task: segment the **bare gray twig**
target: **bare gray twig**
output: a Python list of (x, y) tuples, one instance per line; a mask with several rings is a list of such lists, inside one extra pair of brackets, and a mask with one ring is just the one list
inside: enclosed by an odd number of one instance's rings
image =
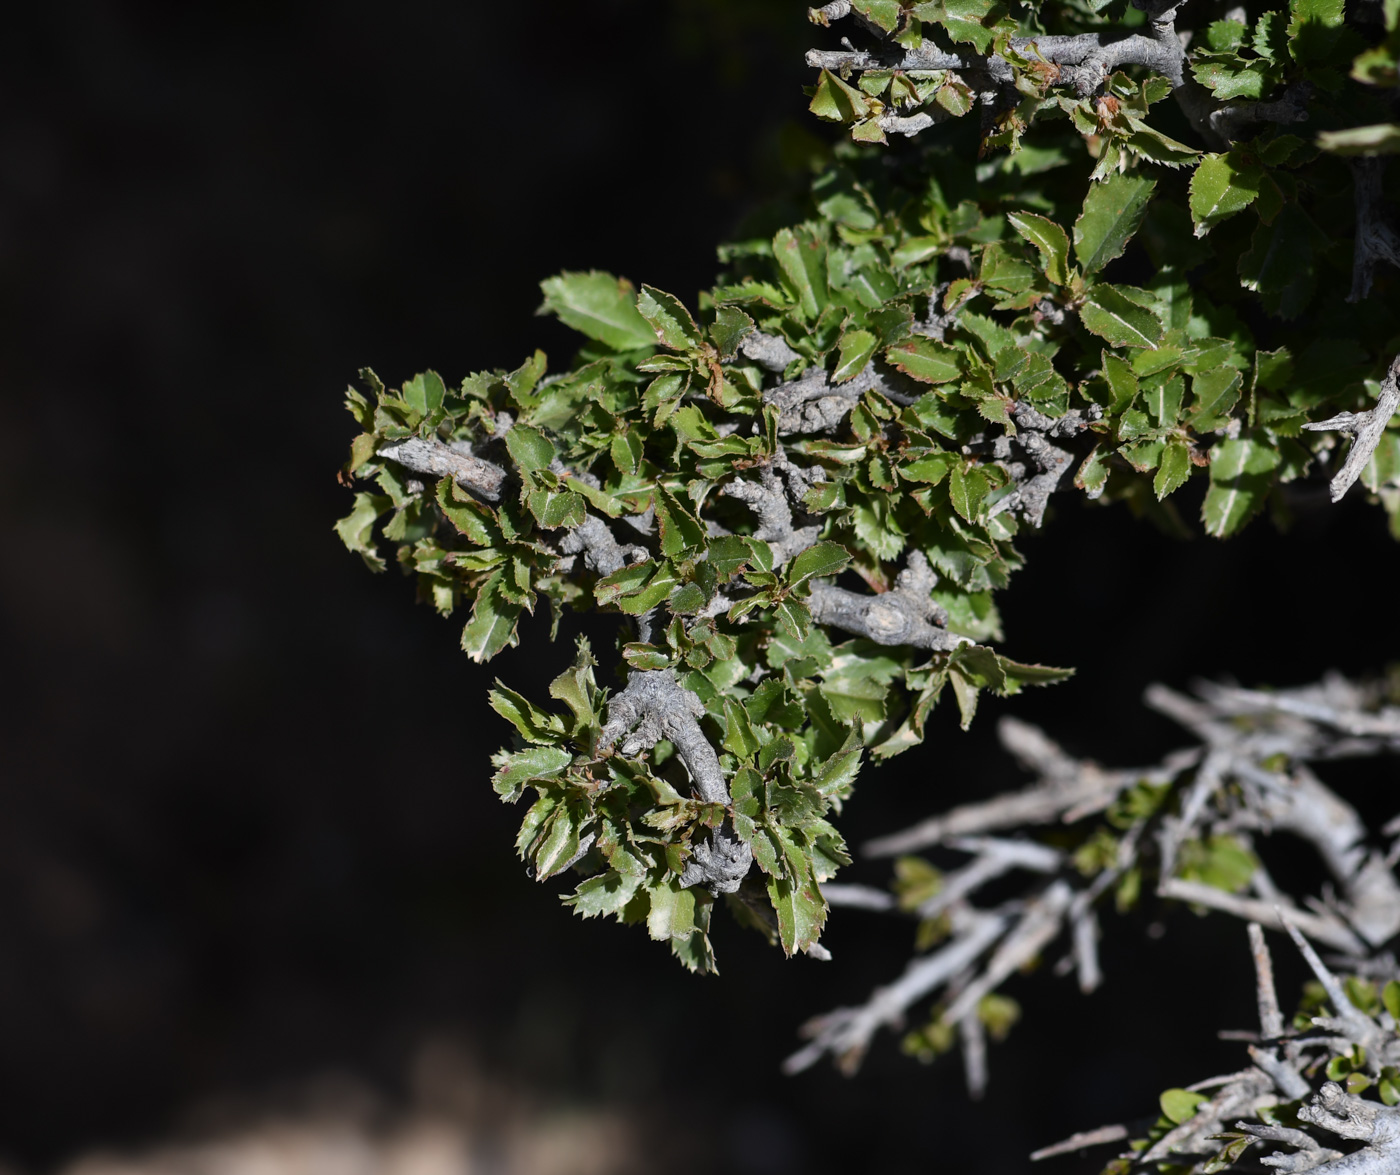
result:
[[(679, 684), (670, 670), (633, 672), (624, 690), (609, 700), (608, 720), (601, 733), (598, 750), (605, 751), (626, 735), (620, 751), (632, 757), (663, 739), (673, 742), (702, 802), (729, 805), (731, 798), (718, 757), (697, 721), (706, 713), (699, 696)], [(694, 846), (680, 881), (683, 886), (705, 885), (714, 895), (736, 892), (752, 864), (752, 851), (727, 822), (713, 830), (709, 839)]]
[(450, 477), (462, 488), (488, 501), (498, 501), (506, 475), (504, 469), (474, 455), (465, 442), (456, 442), (450, 445), (436, 438), (426, 440), (415, 436), (379, 447), (377, 455), (392, 460), (414, 472), (433, 477)]
[[(1392, 363), (1382, 383), (1377, 403), (1371, 410), (1361, 413), (1342, 413), (1323, 421), (1304, 423), (1303, 428), (1313, 431), (1338, 431), (1354, 436), (1352, 447), (1345, 462), (1330, 483), (1330, 494), (1333, 502), (1339, 501), (1357, 480), (1374, 453), (1382, 435), (1400, 403), (1400, 355)], [(1396, 264), (1400, 264), (1400, 252), (1396, 252)]]

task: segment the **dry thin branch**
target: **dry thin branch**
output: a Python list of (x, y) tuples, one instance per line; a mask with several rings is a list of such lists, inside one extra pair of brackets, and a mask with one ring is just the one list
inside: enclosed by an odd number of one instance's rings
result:
[(1330, 482), (1330, 496), (1334, 502), (1339, 501), (1357, 480), (1374, 453), (1381, 436), (1400, 403), (1400, 355), (1392, 363), (1382, 383), (1377, 403), (1371, 410), (1361, 413), (1342, 413), (1323, 421), (1305, 423), (1303, 428), (1313, 431), (1339, 431), (1354, 437), (1352, 446), (1345, 463)]
[(911, 1005), (948, 983), (970, 966), (1002, 936), (1008, 923), (1007, 915), (977, 911), (960, 911), (954, 919), (953, 938), (939, 950), (912, 960), (901, 977), (892, 984), (876, 989), (865, 1004), (856, 1008), (841, 1008), (812, 1020), (804, 1027), (804, 1034), (812, 1038), (810, 1042), (783, 1063), (783, 1072), (792, 1074), (803, 1071), (829, 1053), (845, 1073), (855, 1072), (877, 1030), (899, 1024)]
[(1039, 1161), (1043, 1159), (1076, 1152), (1091, 1147), (1127, 1139), (1130, 1135), (1127, 1126), (1120, 1124), (1111, 1124), (1089, 1131), (1077, 1133), (1058, 1143), (1040, 1149), (1032, 1153), (1029, 1157), (1031, 1161)]

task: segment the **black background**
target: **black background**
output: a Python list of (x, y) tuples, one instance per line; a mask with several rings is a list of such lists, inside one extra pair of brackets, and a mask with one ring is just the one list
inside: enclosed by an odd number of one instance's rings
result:
[[(1241, 926), (1164, 910), (1165, 937), (1108, 914), (1105, 990), (1089, 1000), (1047, 971), (1009, 984), (1027, 1017), (993, 1056), (990, 1098), (970, 1106), (956, 1059), (921, 1068), (884, 1037), (854, 1082), (825, 1069), (789, 1081), (776, 1072), (800, 1021), (895, 975), (910, 949), (907, 927), (841, 911), (827, 935), (834, 962), (785, 961), (723, 920), (716, 934), (722, 977), (689, 977), (639, 930), (578, 922), (523, 875), (509, 847), (519, 816), (490, 795), (487, 757), (506, 735), (483, 701), (493, 675), (529, 692), (564, 666), (572, 645), (528, 624), (519, 650), (482, 670), (397, 575), (371, 577), (330, 531), (350, 499), (334, 478), (353, 430), (340, 390), (367, 363), (393, 384), (430, 365), (452, 380), (480, 367), (514, 366), (537, 344), (566, 360), (571, 336), (535, 311), (538, 280), (561, 268), (600, 266), (693, 298), (713, 275), (713, 247), (806, 151), (802, 50), (821, 39), (796, 2), (652, 1), (116, 4), (33, 5), (0, 44), (0, 364), (5, 400), (0, 488), (0, 658), (0, 1154), (40, 1171), (95, 1144), (134, 1144), (160, 1136), (200, 1099), (346, 1070), (395, 1098), (415, 1047), (438, 1032), (466, 1039), (489, 1071), (564, 1103), (619, 1108), (656, 1126), (657, 1170), (820, 1171), (1017, 1170), (1029, 1150), (1076, 1130), (1152, 1111), (1158, 1090), (1235, 1068), (1244, 1058), (1214, 1030), (1251, 1025), (1252, 984)], [(1286, 539), (1264, 521), (1233, 542), (1166, 540), (1116, 507), (1060, 506), (1003, 603), (1010, 655), (1079, 667), (1075, 681), (1008, 704), (1077, 750), (1113, 763), (1147, 762), (1184, 737), (1139, 707), (1144, 685), (1225, 674), (1282, 684), (1381, 667), (1398, 647), (1392, 599), (1400, 563), (1379, 510), (1357, 499), (1335, 508), (1312, 486)], [(941, 713), (926, 746), (865, 777), (845, 823), (853, 842), (1021, 778), (994, 746), (992, 702), (968, 735)], [(1356, 770), (1349, 795), (1388, 817), (1381, 773)]]

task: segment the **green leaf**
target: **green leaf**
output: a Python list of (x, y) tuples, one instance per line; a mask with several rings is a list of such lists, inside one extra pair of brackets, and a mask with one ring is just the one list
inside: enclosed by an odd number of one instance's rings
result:
[(1176, 1088), (1165, 1090), (1160, 1096), (1160, 1103), (1163, 1115), (1173, 1123), (1178, 1125), (1187, 1121), (1195, 1115), (1197, 1108), (1208, 1099), (1202, 1093)]
[(799, 305), (807, 318), (815, 319), (826, 306), (828, 301), (827, 254), (825, 243), (808, 226), (800, 225), (795, 229), (783, 228), (774, 236), (772, 245), (774, 255)]
[(527, 497), (528, 508), (543, 529), (572, 528), (582, 525), (587, 515), (587, 503), (583, 497), (569, 490), (540, 490), (530, 492)]
[(1301, 64), (1324, 62), (1336, 44), (1344, 19), (1344, 0), (1291, 0), (1288, 33), (1290, 54)]
[(1400, 151), (1400, 123), (1387, 123), (1356, 127), (1338, 131), (1322, 131), (1317, 138), (1317, 146), (1325, 151), (1345, 156), (1394, 154)]
[(1285, 206), (1271, 225), (1260, 223), (1255, 230), (1249, 251), (1240, 257), (1238, 268), (1241, 283), (1245, 288), (1258, 292), (1262, 304), (1269, 313), (1287, 320), (1296, 319), (1311, 303), (1317, 284), (1316, 259), (1325, 252), (1329, 243), (1327, 237), (1298, 204), (1290, 203)]
[(505, 439), (508, 450), (518, 466), (525, 470), (534, 471), (547, 470), (556, 457), (556, 450), (552, 442), (540, 431), (527, 425), (517, 424), (506, 433)]
[(1264, 504), (1271, 485), (1270, 475), (1283, 460), (1278, 451), (1270, 445), (1251, 437), (1223, 441), (1211, 451), (1209, 488), (1202, 509), (1202, 519), (1208, 534), (1221, 537), (1236, 533)]
[(723, 703), (725, 722), (725, 734), (722, 746), (742, 760), (757, 753), (760, 745), (742, 705), (733, 699), (725, 696)]
[(654, 500), (657, 522), (660, 532), (662, 553), (669, 558), (677, 558), (687, 552), (703, 549), (706, 545), (707, 533), (705, 526), (673, 495), (662, 486), (658, 486)]
[(1157, 182), (1139, 174), (1115, 173), (1102, 183), (1092, 185), (1074, 227), (1075, 253), (1086, 273), (1098, 272), (1110, 261), (1119, 256), (1140, 225)]
[(1100, 283), (1092, 289), (1080, 310), (1081, 320), (1085, 328), (1116, 346), (1155, 348), (1163, 336), (1163, 324), (1153, 311), (1129, 299), (1116, 287)]
[(1382, 990), (1381, 997), (1385, 1007), (1395, 1021), (1400, 1022), (1400, 982), (1390, 979)]
[(552, 313), (568, 326), (616, 351), (624, 351), (654, 346), (656, 339), (650, 326), (637, 310), (637, 294), (630, 282), (605, 272), (565, 272), (541, 282), (544, 301), (540, 313)]
[(516, 625), (523, 606), (507, 598), (503, 591), (504, 571), (495, 571), (479, 591), (474, 602), (471, 616), (462, 633), (461, 646), (473, 661), (484, 663), (508, 646), (514, 646), (518, 640)]
[(940, 451), (924, 454), (897, 466), (897, 471), (901, 477), (908, 481), (930, 485), (937, 485), (947, 476), (953, 465), (960, 464), (961, 459), (953, 453)]
[(514, 725), (518, 732), (528, 741), (540, 744), (557, 744), (564, 735), (563, 724), (559, 717), (541, 709), (497, 680), (495, 689), (489, 692), (489, 700), (492, 708)]
[(402, 396), (407, 404), (425, 418), (441, 408), (446, 394), (443, 382), (437, 373), (431, 370), (416, 376), (402, 386)]
[(885, 353), (888, 361), (898, 369), (918, 381), (933, 384), (949, 382), (962, 377), (966, 361), (956, 349), (926, 337), (915, 337), (887, 349)]
[(994, 687), (1001, 696), (1012, 696), (1019, 693), (1023, 687), (1055, 684), (1066, 680), (1074, 675), (1074, 670), (1036, 664), (1015, 662), (997, 653), (996, 659), (1002, 680), (999, 686)]
[(848, 330), (841, 339), (839, 359), (836, 369), (832, 376), (832, 383), (842, 383), (855, 377), (863, 371), (877, 348), (878, 340), (874, 334), (865, 330)]
[(693, 890), (681, 888), (676, 877), (668, 877), (658, 885), (647, 884), (646, 892), (650, 900), (650, 908), (647, 917), (648, 932), (653, 940), (667, 940), (675, 937), (688, 938), (695, 930), (695, 916), (696, 896)]
[(1248, 27), (1239, 20), (1227, 19), (1213, 22), (1207, 27), (1206, 34), (1209, 47), (1216, 52), (1231, 52), (1242, 46), (1248, 34)]
[(599, 916), (620, 916), (623, 910), (635, 896), (642, 880), (639, 876), (623, 874), (615, 870), (586, 879), (573, 894), (564, 898), (564, 903), (572, 907), (581, 917), (588, 918)]
[(651, 326), (656, 341), (672, 350), (690, 353), (699, 352), (704, 345), (703, 337), (693, 318), (683, 304), (674, 296), (644, 284), (637, 299), (636, 308), (641, 317)]
[(722, 306), (716, 311), (715, 320), (709, 329), (710, 336), (721, 360), (728, 360), (734, 357), (742, 340), (755, 329), (754, 321), (749, 315), (736, 307)]
[(1242, 375), (1237, 369), (1221, 366), (1205, 370), (1192, 378), (1193, 402), (1191, 425), (1198, 432), (1207, 432), (1226, 428), (1229, 423), (1231, 410), (1237, 402), (1243, 379)]
[(1190, 181), (1189, 204), (1197, 238), (1203, 237), (1218, 224), (1249, 206), (1258, 196), (1264, 173), (1258, 164), (1247, 161), (1237, 148), (1225, 153), (1205, 155)]
[(807, 548), (795, 557), (786, 570), (787, 582), (791, 588), (796, 589), (805, 586), (812, 578), (823, 578), (837, 574), (849, 564), (851, 556), (845, 548), (834, 542), (824, 541)]
[(1167, 444), (1164, 451), (1153, 482), (1154, 491), (1159, 501), (1163, 499), (1185, 483), (1189, 477), (1191, 469), (1190, 453), (1188, 444), (1180, 438), (1173, 438)]
[(980, 515), (982, 503), (992, 487), (984, 472), (976, 466), (967, 466), (956, 462), (949, 472), (949, 498), (956, 512), (969, 522), (977, 522)]
[(818, 792), (827, 797), (843, 798), (849, 795), (861, 765), (862, 746), (857, 728), (853, 725), (842, 748), (826, 760), (815, 773), (813, 783)]
[(367, 566), (376, 573), (385, 569), (384, 559), (378, 554), (373, 537), (373, 528), (378, 519), (392, 507), (389, 496), (364, 493), (356, 493), (351, 513), (337, 522), (333, 528), (347, 549), (360, 555)]
[(853, 0), (852, 7), (887, 33), (892, 33), (897, 29), (901, 13), (901, 0)]
[(779, 942), (787, 956), (804, 951), (817, 942), (826, 917), (827, 907), (813, 874), (812, 864), (808, 853), (797, 843), (793, 831), (780, 826), (776, 831), (782, 851), (785, 870), (783, 875), (771, 875), (766, 879), (769, 898), (777, 917)]
[(1043, 270), (1051, 283), (1059, 287), (1069, 282), (1069, 238), (1060, 225), (1046, 217), (1027, 212), (1012, 212), (1007, 218), (1014, 228), (1039, 251)]
[(823, 120), (848, 124), (865, 118), (869, 111), (869, 104), (866, 96), (857, 89), (849, 85), (828, 70), (822, 69), (809, 109), (811, 113)]
[(507, 801), (518, 797), (523, 785), (531, 780), (555, 777), (569, 766), (573, 757), (569, 751), (556, 746), (540, 746), (518, 752), (507, 757), (492, 778), (493, 789)]

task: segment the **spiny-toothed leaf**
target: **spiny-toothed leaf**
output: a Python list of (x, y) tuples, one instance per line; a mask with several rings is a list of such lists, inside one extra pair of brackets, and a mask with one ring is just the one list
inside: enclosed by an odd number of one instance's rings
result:
[(1226, 428), (1229, 424), (1231, 410), (1239, 398), (1243, 375), (1232, 367), (1217, 367), (1201, 372), (1192, 379), (1193, 401), (1191, 419), (1192, 427), (1200, 433)]
[(811, 113), (826, 121), (851, 123), (864, 118), (868, 112), (869, 106), (866, 96), (857, 89), (849, 85), (828, 70), (822, 69), (809, 109)]
[(587, 809), (578, 803), (567, 802), (557, 805), (545, 822), (529, 850), (529, 854), (536, 880), (543, 881), (566, 868), (578, 854), (583, 822), (587, 816)]
[(563, 722), (559, 717), (541, 709), (516, 692), (497, 680), (496, 687), (489, 694), (490, 703), (497, 713), (511, 722), (526, 740), (534, 743), (556, 745), (564, 735)]
[(377, 552), (373, 538), (373, 528), (378, 519), (392, 507), (389, 496), (363, 493), (356, 493), (351, 513), (337, 522), (333, 528), (347, 549), (360, 555), (367, 566), (376, 573), (385, 569), (384, 559)]
[(601, 724), (601, 695), (594, 678), (593, 668), (596, 663), (587, 638), (580, 635), (577, 642), (577, 650), (574, 664), (552, 681), (549, 687), (550, 696), (565, 703), (573, 714), (574, 723), (571, 732), (576, 738), (582, 730)]
[(840, 343), (840, 352), (837, 367), (832, 376), (832, 383), (844, 383), (860, 374), (865, 368), (877, 348), (878, 340), (874, 334), (865, 330), (848, 330), (843, 336)]
[(813, 784), (821, 794), (840, 799), (849, 795), (861, 765), (862, 742), (858, 728), (853, 725), (842, 748), (827, 759), (815, 773)]
[(651, 327), (654, 333), (654, 340), (672, 350), (692, 353), (700, 351), (704, 344), (701, 332), (686, 307), (673, 295), (644, 284), (637, 299), (636, 307), (639, 314)]
[(788, 566), (786, 575), (789, 586), (794, 589), (804, 586), (813, 578), (822, 578), (837, 574), (849, 564), (851, 556), (843, 546), (833, 542), (826, 541), (817, 543), (798, 554)]
[(1075, 253), (1086, 274), (1098, 272), (1110, 261), (1122, 254), (1128, 242), (1138, 230), (1157, 182), (1140, 174), (1116, 173), (1105, 181), (1091, 186), (1074, 226)]
[(853, 9), (887, 33), (895, 32), (899, 24), (902, 6), (899, 0), (852, 0)]
[(528, 507), (542, 529), (574, 528), (582, 524), (587, 516), (586, 501), (580, 495), (568, 490), (540, 490), (529, 493), (527, 499)]
[(616, 351), (632, 350), (653, 346), (656, 341), (652, 328), (636, 309), (637, 294), (631, 283), (606, 272), (591, 271), (586, 272), (565, 272), (541, 282), (544, 300), (540, 313), (552, 313), (568, 326)]
[(936, 485), (942, 482), (954, 465), (961, 463), (961, 458), (950, 452), (925, 453), (897, 466), (897, 471), (901, 477), (912, 482), (930, 485)]
[(1012, 212), (1007, 218), (1014, 228), (1039, 251), (1042, 267), (1051, 283), (1059, 287), (1069, 282), (1069, 254), (1070, 244), (1068, 236), (1060, 225), (1046, 217), (1026, 212)]
[(743, 760), (755, 754), (760, 746), (744, 707), (736, 700), (726, 697), (723, 701), (725, 721), (725, 735), (721, 746)]
[(827, 247), (819, 236), (807, 226), (801, 225), (795, 229), (787, 228), (779, 230), (772, 242), (773, 254), (798, 304), (808, 319), (815, 319), (826, 307), (829, 296), (827, 273)]
[(1221, 222), (1248, 207), (1258, 196), (1264, 172), (1257, 164), (1247, 161), (1237, 148), (1228, 152), (1205, 155), (1190, 181), (1189, 202), (1196, 237), (1202, 237)]
[(1162, 500), (1186, 482), (1190, 474), (1191, 466), (1189, 447), (1186, 441), (1179, 438), (1174, 438), (1168, 442), (1164, 451), (1153, 482), (1154, 491), (1158, 500)]
[(727, 361), (734, 357), (742, 340), (755, 329), (754, 320), (747, 314), (734, 306), (722, 306), (716, 311), (715, 320), (709, 329), (709, 333), (720, 359)]
[(1074, 675), (1074, 670), (1037, 664), (1016, 662), (999, 654), (995, 654), (997, 665), (1001, 678), (1000, 684), (992, 683), (991, 687), (1002, 696), (1012, 696), (1019, 693), (1024, 687), (1055, 684), (1066, 680)]
[(1112, 401), (1106, 406), (1111, 413), (1116, 414), (1128, 407), (1138, 395), (1139, 381), (1130, 364), (1125, 358), (1105, 350), (1102, 354), (1103, 372), (1112, 396)]
[(493, 789), (504, 799), (511, 800), (517, 797), (526, 782), (537, 779), (547, 779), (558, 775), (567, 768), (572, 761), (572, 754), (563, 748), (552, 746), (539, 746), (515, 753), (506, 758), (492, 778)]
[(1290, 21), (1287, 29), (1289, 49), (1295, 61), (1304, 64), (1325, 62), (1336, 44), (1344, 22), (1344, 0), (1290, 0)]
[(562, 900), (583, 918), (599, 916), (620, 916), (623, 910), (636, 894), (642, 878), (610, 870), (606, 873), (587, 879), (573, 893)]
[(505, 438), (507, 447), (513, 459), (523, 469), (533, 471), (548, 469), (556, 455), (556, 449), (552, 442), (539, 430), (526, 425), (518, 424), (507, 432)]
[(777, 918), (779, 942), (787, 956), (804, 951), (817, 942), (826, 919), (827, 907), (814, 876), (808, 851), (796, 841), (793, 832), (780, 826), (776, 831), (785, 863), (785, 876), (770, 875), (767, 879), (768, 895)]
[(656, 940), (665, 940), (674, 937), (688, 937), (695, 931), (695, 912), (696, 896), (693, 891), (681, 887), (677, 878), (668, 877), (657, 883), (648, 883), (645, 889), (650, 902), (647, 924), (649, 935)]
[(890, 363), (912, 378), (921, 382), (934, 384), (950, 382), (962, 378), (965, 361), (956, 349), (928, 338), (915, 337), (887, 349), (885, 354)]
[(441, 409), (446, 392), (443, 382), (436, 372), (431, 370), (419, 374), (402, 386), (402, 397), (416, 412), (425, 417)]
[(1282, 461), (1277, 449), (1263, 441), (1248, 437), (1224, 441), (1213, 448), (1210, 457), (1210, 485), (1202, 509), (1202, 520), (1209, 535), (1223, 537), (1235, 533), (1264, 505), (1271, 485), (1269, 476)]
[(704, 526), (678, 499), (662, 486), (658, 486), (654, 500), (657, 522), (660, 532), (662, 553), (669, 558), (676, 558), (689, 551), (701, 550), (706, 546), (707, 532)]
[(518, 641), (516, 626), (523, 607), (506, 596), (504, 589), (504, 571), (495, 571), (477, 593), (471, 616), (462, 633), (461, 646), (473, 661), (484, 663), (508, 646), (514, 646)]
[(1286, 320), (1295, 319), (1307, 309), (1317, 288), (1317, 268), (1315, 259), (1324, 253), (1330, 243), (1325, 233), (1297, 203), (1288, 203), (1272, 224), (1261, 223), (1256, 227), (1249, 250), (1240, 257), (1238, 268), (1241, 285), (1256, 292), (1266, 312)]
[(1086, 328), (1115, 346), (1155, 348), (1164, 334), (1162, 323), (1153, 311), (1131, 300), (1115, 286), (1100, 284), (1092, 289), (1080, 310), (1081, 321)]

